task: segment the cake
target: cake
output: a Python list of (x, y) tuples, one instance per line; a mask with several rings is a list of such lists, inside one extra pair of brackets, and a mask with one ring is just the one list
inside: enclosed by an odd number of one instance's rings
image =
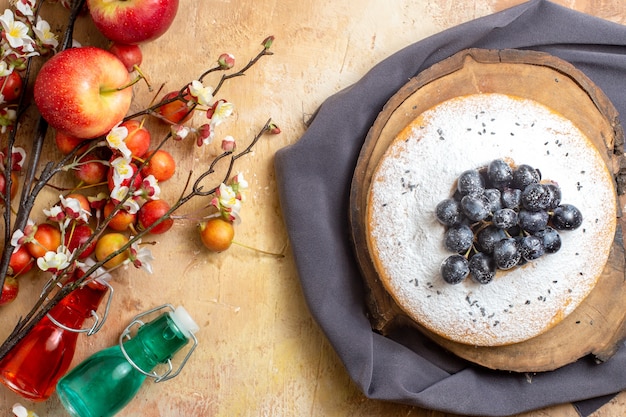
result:
[[(474, 346), (501, 346), (526, 341), (547, 331), (576, 309), (596, 286), (608, 258), (616, 228), (616, 199), (614, 182), (598, 150), (572, 122), (536, 101), (497, 93), (477, 93), (447, 100), (422, 113), (397, 135), (376, 165), (367, 195), (365, 230), (368, 251), (377, 274), (385, 289), (407, 316), (428, 330), (451, 341)], [(441, 264), (450, 254), (443, 244), (445, 228), (436, 220), (435, 207), (439, 202), (451, 196), (458, 176), (465, 170), (484, 167), (495, 159), (504, 159), (519, 164), (529, 164), (540, 170), (542, 177), (557, 182), (561, 188), (563, 201), (575, 205), (583, 215), (583, 223), (576, 229), (562, 233), (562, 245), (559, 251), (516, 268), (498, 272), (495, 279), (487, 285), (467, 279), (455, 286), (445, 282), (440, 275)]]

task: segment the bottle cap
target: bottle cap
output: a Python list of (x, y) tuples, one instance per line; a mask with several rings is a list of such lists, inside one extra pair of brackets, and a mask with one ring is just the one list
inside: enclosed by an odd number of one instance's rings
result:
[(199, 330), (199, 326), (197, 324), (189, 314), (184, 307), (178, 306), (173, 312), (169, 312), (172, 318), (179, 329), (185, 333), (194, 334)]

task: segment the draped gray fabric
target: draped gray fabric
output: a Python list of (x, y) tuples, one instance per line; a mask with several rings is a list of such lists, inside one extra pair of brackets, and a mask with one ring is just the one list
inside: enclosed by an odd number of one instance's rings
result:
[(416, 332), (401, 332), (384, 337), (372, 331), (365, 314), (364, 289), (349, 237), (348, 220), (350, 183), (359, 152), (368, 131), (387, 100), (413, 76), (437, 62), (469, 47), (493, 49), (514, 48), (544, 51), (570, 62), (592, 79), (609, 96), (622, 116), (626, 114), (626, 95), (624, 89), (626, 74), (626, 27), (574, 11), (543, 0), (535, 0), (453, 28), (418, 42), (396, 53), (373, 68), (357, 83), (329, 98), (323, 103), (309, 128), (298, 142), (278, 151), (275, 158), (280, 200), (304, 295), (311, 313), (338, 354), (349, 374), (367, 397), (419, 406), (424, 408), (465, 415), (504, 416), (561, 403), (574, 402), (580, 414), (586, 416), (626, 387), (626, 348), (622, 348), (610, 361), (598, 365), (589, 357), (554, 371), (527, 375), (486, 370), (450, 355)]

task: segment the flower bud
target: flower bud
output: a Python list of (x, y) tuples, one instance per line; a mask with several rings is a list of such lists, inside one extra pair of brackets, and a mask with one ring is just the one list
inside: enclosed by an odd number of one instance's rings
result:
[(2, 107), (4, 108), (0, 108), (0, 133), (5, 133), (9, 129), (13, 129), (17, 119), (17, 112), (13, 109), (6, 107)]
[(174, 140), (179, 141), (183, 140), (190, 133), (190, 129), (187, 127), (183, 125), (177, 124), (175, 124), (171, 126), (171, 132)]
[(15, 145), (12, 149), (12, 165), (11, 169), (14, 171), (21, 171), (26, 159), (26, 152), (24, 148)]
[(224, 137), (221, 144), (221, 148), (226, 152), (231, 152), (235, 150), (236, 144), (235, 140), (231, 135)]
[(99, 210), (103, 208), (107, 201), (108, 197), (104, 192), (100, 192), (96, 195), (91, 195), (87, 196), (88, 201), (91, 208), (95, 210)]
[(17, 71), (22, 71), (26, 70), (27, 66), (27, 60), (25, 57), (19, 56), (17, 54), (13, 52), (14, 53), (10, 53), (3, 59), (9, 64), (7, 65)]
[(273, 35), (271, 36), (266, 37), (261, 44), (264, 46), (265, 50), (269, 50), (272, 45), (274, 40), (275, 39)]
[(276, 125), (273, 123), (271, 123), (268, 127), (268, 133), (276, 135), (281, 133), (281, 129)]
[(210, 144), (212, 141), (214, 134), (210, 124), (206, 123), (202, 125), (197, 129), (198, 138), (197, 143), (198, 141), (198, 146), (202, 146), (204, 144)]
[(233, 67), (235, 63), (235, 59), (233, 55), (228, 53), (224, 53), (220, 55), (218, 59), (218, 63), (221, 69), (225, 70), (233, 68)]

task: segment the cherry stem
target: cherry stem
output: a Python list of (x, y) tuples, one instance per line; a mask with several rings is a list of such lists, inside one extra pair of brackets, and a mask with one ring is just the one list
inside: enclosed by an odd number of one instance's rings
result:
[(282, 258), (285, 256), (284, 251), (286, 248), (286, 244), (279, 253), (264, 250), (242, 243), (238, 241), (233, 240), (231, 243), (252, 251), (266, 255), (272, 256), (278, 258)]
[(153, 91), (153, 88), (147, 77), (145, 75), (139, 66), (135, 64), (133, 67), (133, 68), (141, 77), (145, 82), (148, 88), (148, 91), (151, 92)]

